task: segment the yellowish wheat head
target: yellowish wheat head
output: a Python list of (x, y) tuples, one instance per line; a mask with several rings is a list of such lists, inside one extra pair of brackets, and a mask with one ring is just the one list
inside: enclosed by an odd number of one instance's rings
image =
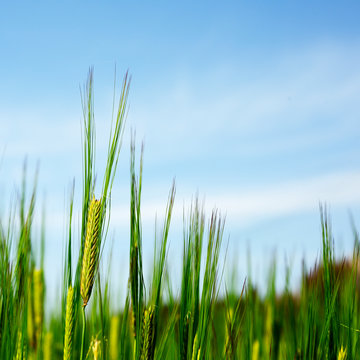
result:
[(37, 340), (41, 337), (44, 315), (44, 284), (43, 269), (35, 269), (33, 273), (34, 289), (34, 316)]
[(65, 331), (64, 350), (63, 359), (66, 360), (70, 360), (72, 357), (73, 333), (74, 335), (74, 314), (75, 310), (74, 297), (74, 290), (72, 286), (70, 285), (68, 289), (66, 303), (65, 327)]
[(83, 300), (83, 306), (86, 306), (90, 298), (94, 280), (95, 273), (98, 261), (99, 253), (99, 242), (98, 240), (100, 229), (101, 200), (97, 200), (93, 197), (90, 203), (87, 224), (82, 265), (81, 276), (80, 290), (81, 296)]
[(152, 360), (152, 351), (154, 335), (154, 306), (150, 305), (148, 309), (144, 311), (146, 312), (144, 313), (143, 334), (143, 347), (142, 354), (141, 358), (144, 360)]

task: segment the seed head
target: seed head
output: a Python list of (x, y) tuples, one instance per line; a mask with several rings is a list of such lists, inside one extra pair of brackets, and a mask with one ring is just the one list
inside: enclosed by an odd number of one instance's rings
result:
[(35, 269), (33, 273), (34, 289), (34, 318), (35, 322), (36, 334), (38, 338), (37, 341), (40, 337), (42, 332), (42, 328), (44, 316), (44, 286), (43, 269)]
[(101, 200), (97, 200), (93, 197), (90, 203), (87, 223), (86, 234), (83, 257), (82, 266), (81, 277), (80, 290), (81, 296), (83, 300), (83, 306), (86, 306), (90, 298), (93, 285), (96, 268), (98, 263), (99, 253), (99, 241), (101, 206)]
[(144, 330), (143, 346), (142, 357), (141, 355), (142, 360), (151, 360), (153, 359), (152, 348), (153, 350), (154, 328), (154, 306), (150, 306), (146, 311), (145, 309), (144, 318)]
[(66, 360), (70, 360), (72, 356), (72, 347), (74, 328), (74, 313), (75, 309), (74, 302), (74, 290), (72, 286), (70, 285), (68, 289), (66, 303), (66, 307), (65, 330), (64, 353), (63, 359)]

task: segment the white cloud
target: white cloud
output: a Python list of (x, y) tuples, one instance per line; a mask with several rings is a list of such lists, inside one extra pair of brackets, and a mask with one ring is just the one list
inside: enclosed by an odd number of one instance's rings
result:
[[(210, 214), (213, 208), (217, 207), (226, 218), (230, 228), (247, 226), (261, 220), (274, 218), (282, 216), (317, 210), (320, 202), (325, 202), (332, 207), (343, 206), (350, 207), (360, 205), (360, 171), (336, 173), (289, 182), (283, 182), (275, 185), (252, 188), (245, 191), (235, 188), (228, 188), (224, 191), (219, 191), (219, 188), (208, 188), (204, 203), (206, 213)], [(165, 210), (167, 198), (163, 196), (143, 199), (141, 208), (142, 220), (145, 226), (153, 226), (156, 215), (161, 225)], [(187, 213), (194, 195), (183, 191), (176, 195), (172, 221), (175, 226), (182, 226), (184, 206)], [(111, 218), (112, 226), (118, 228), (128, 228), (129, 222), (129, 203), (118, 204), (114, 199), (111, 211)], [(52, 232), (59, 234), (63, 232), (65, 222), (63, 209), (47, 213), (46, 217), (47, 229)], [(75, 229), (78, 222), (76, 213), (74, 220)], [(40, 226), (40, 215), (38, 217), (36, 226)], [(148, 185), (148, 193), (153, 193)]]
[[(205, 211), (209, 214), (215, 205), (223, 214), (226, 214), (227, 221), (231, 223), (231, 227), (236, 226), (240, 227), (255, 223), (260, 220), (309, 211), (317, 210), (320, 202), (325, 202), (333, 207), (340, 206), (352, 206), (360, 204), (360, 172), (346, 172), (342, 173), (335, 173), (297, 181), (285, 182), (270, 186), (263, 186), (245, 191), (235, 188), (219, 191), (219, 188), (207, 189), (210, 195), (206, 195)], [(142, 220), (148, 224), (154, 222), (156, 213), (161, 220), (166, 204), (166, 198), (160, 200), (150, 201), (142, 200)], [(187, 209), (191, 203), (192, 194), (181, 193), (177, 195), (174, 208), (173, 221), (178, 225), (182, 224), (183, 214), (183, 203)], [(118, 226), (127, 226), (129, 222), (129, 206), (125, 205), (113, 205), (112, 210), (112, 222)]]

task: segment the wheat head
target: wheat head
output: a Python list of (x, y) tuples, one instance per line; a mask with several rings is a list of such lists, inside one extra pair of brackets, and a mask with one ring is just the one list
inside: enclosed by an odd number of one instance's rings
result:
[(66, 301), (66, 305), (65, 326), (65, 331), (64, 350), (63, 359), (66, 360), (70, 360), (72, 357), (72, 349), (74, 329), (74, 314), (75, 310), (74, 297), (74, 290), (72, 286), (70, 285), (68, 289)]
[(44, 284), (43, 269), (35, 269), (33, 273), (34, 289), (34, 316), (37, 340), (38, 344), (42, 333), (42, 328), (44, 316)]
[(83, 306), (86, 306), (90, 298), (94, 280), (95, 273), (98, 261), (99, 253), (99, 237), (100, 227), (101, 205), (101, 199), (97, 200), (93, 197), (90, 203), (86, 230), (86, 234), (83, 257), (81, 275), (80, 290), (81, 296), (83, 300)]
[(154, 329), (154, 306), (151, 305), (146, 311), (145, 309), (144, 317), (143, 330), (144, 328), (143, 334), (144, 332), (143, 339), (143, 349), (141, 359), (146, 360), (151, 360), (153, 359), (152, 352), (153, 347)]

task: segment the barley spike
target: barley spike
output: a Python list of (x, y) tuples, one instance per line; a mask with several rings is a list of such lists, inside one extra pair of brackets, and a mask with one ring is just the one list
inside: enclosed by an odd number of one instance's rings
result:
[(93, 197), (90, 203), (87, 224), (83, 258), (82, 265), (81, 275), (80, 290), (81, 296), (83, 300), (83, 306), (86, 306), (90, 298), (95, 276), (95, 273), (98, 261), (99, 253), (99, 240), (101, 208), (101, 200), (97, 200)]
[(70, 360), (72, 357), (72, 349), (74, 329), (74, 313), (75, 309), (74, 300), (74, 290), (72, 286), (70, 285), (68, 289), (66, 303), (66, 309), (65, 330), (64, 353), (63, 359), (66, 360)]
[(43, 321), (44, 317), (44, 282), (43, 273), (42, 269), (37, 269), (33, 271), (34, 291), (34, 316), (36, 332), (37, 342), (38, 346), (42, 332)]
[(144, 330), (143, 345), (143, 349), (141, 359), (144, 360), (153, 360), (153, 356), (152, 351), (153, 347), (154, 325), (154, 308), (155, 307), (151, 306), (146, 310), (145, 309), (144, 320)]

